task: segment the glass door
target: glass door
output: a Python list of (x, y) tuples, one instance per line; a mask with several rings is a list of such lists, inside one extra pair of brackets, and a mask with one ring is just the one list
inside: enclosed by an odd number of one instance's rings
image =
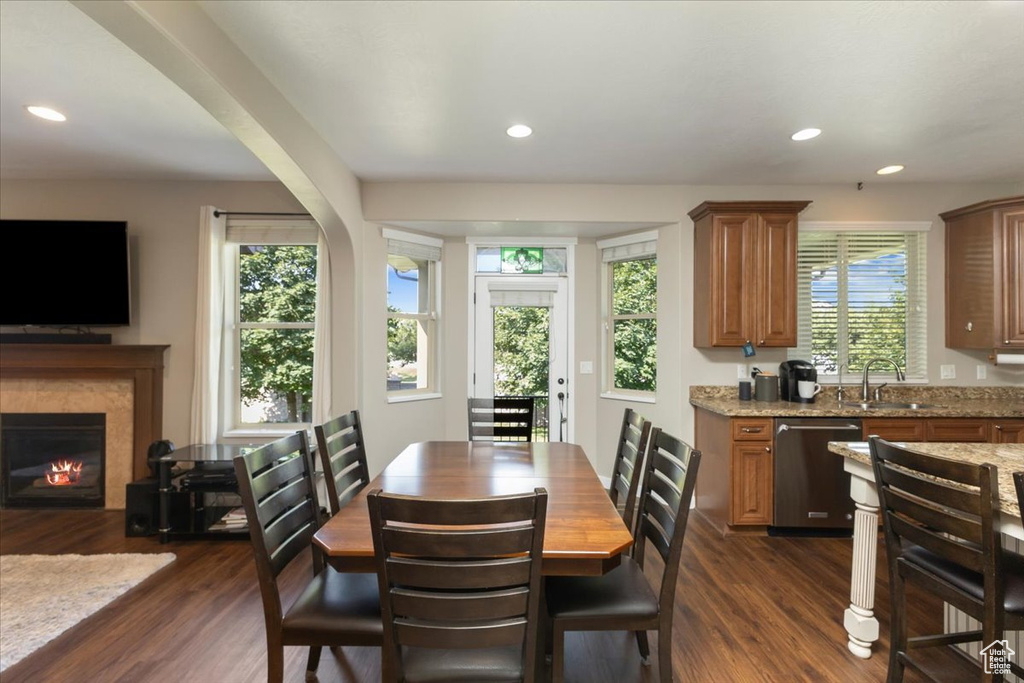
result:
[(475, 284), (475, 348), (473, 396), (480, 398), (500, 396), (525, 396), (534, 398), (535, 411), (533, 441), (569, 441), (569, 420), (567, 279), (559, 276), (477, 276)]

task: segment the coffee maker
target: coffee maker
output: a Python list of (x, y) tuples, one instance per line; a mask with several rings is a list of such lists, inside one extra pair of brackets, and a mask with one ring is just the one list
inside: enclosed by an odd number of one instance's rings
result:
[(817, 372), (815, 368), (810, 362), (802, 360), (790, 360), (780, 364), (779, 372), (780, 378), (780, 399), (788, 401), (802, 403), (811, 403), (815, 402), (815, 397), (805, 398), (800, 397), (798, 390), (798, 382), (803, 381), (817, 382)]

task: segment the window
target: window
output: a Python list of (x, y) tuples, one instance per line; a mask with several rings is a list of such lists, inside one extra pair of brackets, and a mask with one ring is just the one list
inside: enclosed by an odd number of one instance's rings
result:
[(436, 393), (437, 379), (438, 275), (442, 241), (434, 238), (384, 229), (384, 235), (387, 240), (387, 391), (394, 396)]
[(656, 390), (657, 364), (657, 288), (656, 231), (598, 241), (605, 267), (605, 356), (604, 383), (606, 392), (615, 393), (621, 392), (653, 395)]
[[(897, 224), (884, 230), (877, 226), (851, 226), (844, 224), (802, 224), (798, 245), (798, 276), (799, 326), (798, 347), (790, 351), (789, 358), (809, 359), (817, 368), (820, 376), (836, 376), (840, 365), (845, 364), (849, 372), (862, 372), (865, 362), (873, 358), (891, 358), (905, 371), (908, 379), (924, 380), (927, 376), (925, 296), (926, 240), (926, 224)], [(879, 374), (885, 376), (885, 366), (878, 365)]]
[(242, 223), (229, 219), (226, 232), (225, 285), (227, 289), (224, 336), (225, 357), (222, 396), (224, 404), (224, 424), (228, 432), (277, 431), (301, 428), (311, 421), (313, 380), (314, 334), (317, 299), (317, 227), (306, 221), (249, 221)]

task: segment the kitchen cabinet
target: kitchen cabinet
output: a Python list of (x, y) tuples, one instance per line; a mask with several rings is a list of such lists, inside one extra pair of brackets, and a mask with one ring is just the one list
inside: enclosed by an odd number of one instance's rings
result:
[(991, 426), (990, 439), (991, 443), (1019, 443), (1024, 444), (1024, 419), (994, 419)]
[(1018, 419), (988, 418), (866, 418), (862, 420), (864, 440), (873, 434), (890, 441), (925, 442), (1024, 443), (1024, 420)]
[(752, 201), (716, 202), (706, 201), (689, 212), (694, 224), (694, 347), (739, 347), (749, 342), (758, 347), (790, 347), (797, 345), (797, 217), (810, 201)]
[(946, 225), (946, 346), (950, 348), (985, 349), (1024, 349), (1024, 195), (1005, 199), (982, 202), (940, 214)]
[(703, 410), (696, 410), (697, 444), (702, 453), (701, 467), (698, 473), (696, 505), (708, 519), (722, 530), (727, 527), (766, 527), (772, 523), (773, 499), (773, 419), (743, 417), (731, 418)]

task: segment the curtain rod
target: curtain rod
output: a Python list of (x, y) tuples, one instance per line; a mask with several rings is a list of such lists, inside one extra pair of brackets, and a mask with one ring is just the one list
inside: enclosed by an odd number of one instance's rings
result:
[(214, 217), (227, 216), (298, 216), (311, 217), (311, 214), (307, 213), (293, 213), (281, 212), (277, 213), (273, 212), (239, 212), (215, 210), (213, 213)]

